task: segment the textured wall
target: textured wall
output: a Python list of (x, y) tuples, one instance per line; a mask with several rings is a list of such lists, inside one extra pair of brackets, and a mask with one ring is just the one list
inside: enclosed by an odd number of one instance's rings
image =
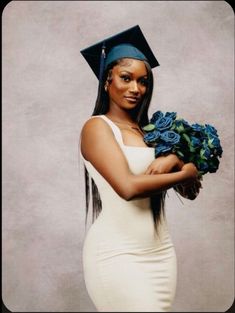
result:
[(11, 311), (95, 311), (85, 289), (81, 261), (81, 251), (85, 233), (84, 222), (84, 184), (82, 167), (78, 152), (79, 133), (84, 122), (91, 114), (96, 96), (97, 80), (78, 51), (101, 39), (135, 25), (140, 25), (161, 65), (154, 72), (156, 85), (150, 113), (157, 109), (175, 111), (191, 122), (210, 123), (216, 126), (220, 135), (224, 153), (219, 171), (215, 174), (205, 175), (201, 195), (193, 202), (185, 200), (183, 206), (174, 193), (170, 190), (167, 206), (168, 221), (178, 258), (178, 286), (173, 311), (224, 311), (230, 307), (234, 296), (233, 281), (233, 247), (234, 161), (233, 128), (234, 124), (233, 93), (233, 9), (223, 1), (68, 1), (13, 1), (8, 4), (3, 13), (3, 228), (3, 301)]

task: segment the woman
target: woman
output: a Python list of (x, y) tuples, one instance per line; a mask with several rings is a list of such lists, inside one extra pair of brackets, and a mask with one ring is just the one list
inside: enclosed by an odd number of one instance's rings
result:
[[(81, 134), (81, 154), (87, 170), (92, 178), (93, 201), (98, 217), (89, 229), (84, 243), (83, 254), (84, 275), (87, 290), (98, 311), (147, 312), (162, 312), (169, 311), (175, 294), (177, 272), (175, 251), (168, 232), (164, 211), (164, 197), (166, 190), (173, 187), (179, 189), (183, 195), (193, 199), (199, 191), (198, 171), (192, 163), (185, 164), (172, 154), (154, 159), (154, 148), (147, 147), (143, 140), (143, 134), (141, 127), (148, 124), (148, 110), (153, 88), (153, 79), (151, 67), (159, 65), (152, 53), (139, 27), (136, 26), (105, 41), (107, 56), (105, 60), (103, 48), (99, 70), (96, 63), (89, 58), (97, 49), (101, 51), (103, 42), (81, 51), (92, 68), (99, 80), (99, 92), (93, 115), (84, 125)], [(97, 186), (99, 194), (95, 192)]]

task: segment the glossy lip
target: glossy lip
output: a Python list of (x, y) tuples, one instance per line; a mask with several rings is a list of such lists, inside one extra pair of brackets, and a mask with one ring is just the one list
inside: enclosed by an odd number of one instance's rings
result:
[(132, 102), (138, 102), (140, 99), (140, 97), (126, 96), (124, 98), (129, 101)]

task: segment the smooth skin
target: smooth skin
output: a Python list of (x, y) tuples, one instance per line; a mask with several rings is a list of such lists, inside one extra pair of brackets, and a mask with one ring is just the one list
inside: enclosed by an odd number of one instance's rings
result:
[[(126, 159), (109, 126), (105, 121), (99, 118), (91, 118), (84, 125), (81, 134), (81, 151), (85, 159), (90, 162), (112, 187), (116, 191), (119, 196), (128, 201), (133, 199), (147, 197), (166, 190), (172, 187), (179, 187), (178, 192), (184, 196), (191, 197), (186, 192), (197, 186), (196, 190), (198, 193), (201, 185), (198, 179), (198, 171), (193, 163), (184, 164), (178, 157), (172, 154), (155, 159), (150, 165), (144, 174), (134, 175), (130, 170)], [(123, 62), (113, 67), (110, 81), (106, 81), (105, 88), (109, 95), (109, 110), (106, 115), (110, 119), (121, 129), (124, 145), (146, 147), (141, 132), (135, 129), (131, 129), (128, 125), (139, 127), (132, 119), (130, 112), (144, 97), (146, 90), (147, 71), (144, 62), (133, 59), (123, 59)]]

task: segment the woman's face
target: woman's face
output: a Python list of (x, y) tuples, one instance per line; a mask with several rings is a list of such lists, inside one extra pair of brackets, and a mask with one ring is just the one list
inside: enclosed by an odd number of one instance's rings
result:
[(142, 100), (146, 92), (148, 79), (147, 74), (147, 70), (143, 61), (138, 60), (134, 59), (125, 58), (117, 65), (112, 68), (111, 79), (108, 83), (107, 87), (107, 91), (109, 95), (109, 106), (117, 106), (122, 109), (132, 109), (136, 107)]

